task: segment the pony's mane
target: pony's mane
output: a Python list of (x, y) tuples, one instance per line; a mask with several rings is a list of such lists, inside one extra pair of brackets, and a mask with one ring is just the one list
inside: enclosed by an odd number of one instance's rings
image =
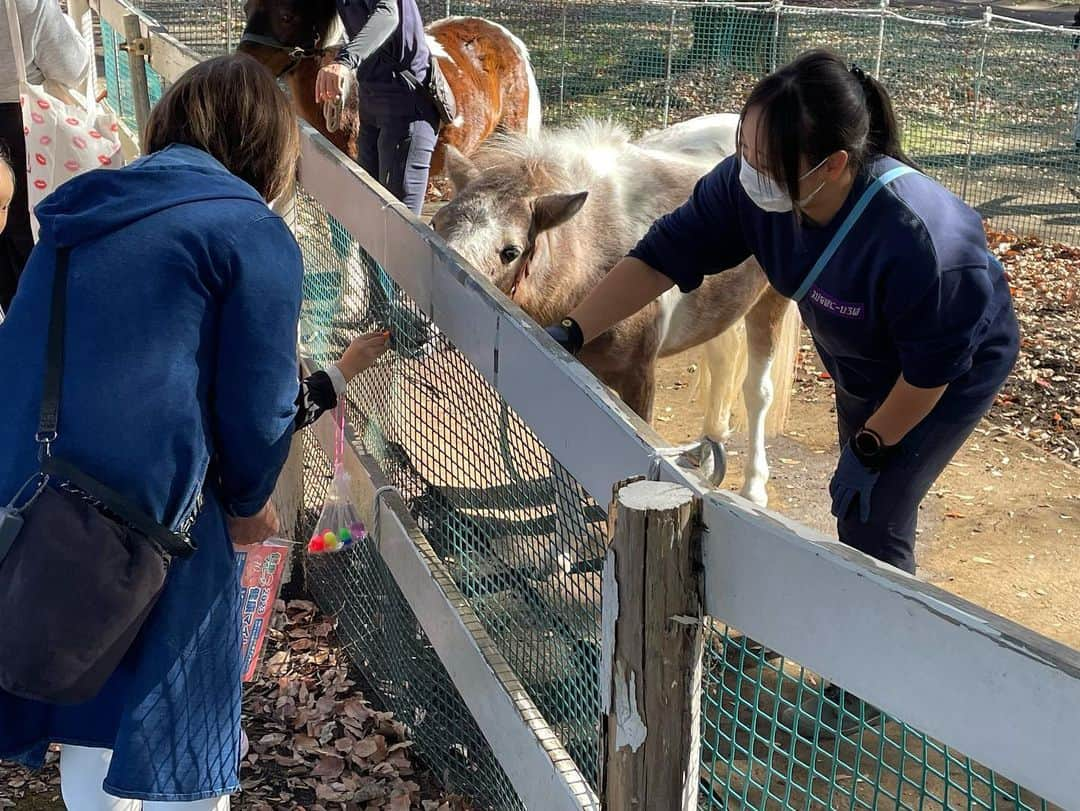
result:
[(317, 25), (317, 32), (324, 47), (331, 46), (344, 42), (345, 36), (344, 28), (337, 10), (337, 6), (335, 0), (318, 0), (316, 7), (316, 12), (319, 17), (319, 21)]
[(335, 10), (328, 23), (324, 34), (321, 40), (328, 45), (336, 45), (345, 41), (345, 31), (344, 26), (339, 16)]
[(509, 164), (526, 166), (531, 174), (562, 175), (580, 181), (609, 176), (619, 167), (627, 151), (635, 148), (629, 130), (612, 120), (586, 119), (571, 128), (549, 129), (530, 135), (519, 133), (496, 133), (487, 140), (474, 157), (475, 164), (483, 170)]

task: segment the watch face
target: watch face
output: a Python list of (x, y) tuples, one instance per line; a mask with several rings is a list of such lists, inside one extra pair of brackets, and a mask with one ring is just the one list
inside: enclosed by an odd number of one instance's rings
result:
[(880, 446), (875, 436), (866, 432), (856, 434), (855, 441), (859, 451), (867, 455), (874, 455), (880, 450)]

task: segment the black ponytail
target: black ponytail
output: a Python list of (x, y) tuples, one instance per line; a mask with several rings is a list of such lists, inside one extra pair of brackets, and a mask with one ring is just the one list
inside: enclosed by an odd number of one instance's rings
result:
[(901, 133), (888, 94), (880, 83), (856, 65), (849, 67), (834, 53), (820, 48), (806, 52), (762, 80), (752, 91), (742, 111), (742, 119), (751, 108), (759, 110), (757, 153), (773, 177), (792, 197), (797, 196), (803, 158), (812, 166), (841, 149), (848, 153), (850, 167), (857, 172), (874, 157), (887, 156), (915, 167), (901, 147)]
[(889, 156), (906, 164), (915, 166), (902, 149), (900, 128), (895, 116), (890, 97), (883, 86), (879, 81), (863, 71), (857, 64), (853, 64), (850, 71), (859, 83), (864, 93), (869, 120), (869, 128), (867, 136), (867, 154)]

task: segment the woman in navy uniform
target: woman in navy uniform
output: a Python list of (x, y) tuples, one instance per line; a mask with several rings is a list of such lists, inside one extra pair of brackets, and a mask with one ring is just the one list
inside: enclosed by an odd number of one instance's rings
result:
[[(796, 301), (835, 388), (841, 456), (829, 488), (840, 541), (913, 574), (918, 508), (930, 487), (990, 407), (1018, 356), (1019, 336), (1009, 288), (1001, 266), (989, 252), (980, 216), (941, 185), (915, 170), (902, 149), (888, 94), (877, 81), (827, 51), (811, 51), (759, 82), (742, 111), (737, 153), (722, 162), (700, 181), (686, 204), (655, 222), (644, 238), (550, 334), (572, 353), (676, 284), (686, 293), (700, 285), (705, 274), (721, 272), (755, 255), (775, 289)], [(861, 701), (832, 685), (785, 720), (807, 731), (848, 730), (857, 725)]]
[(349, 40), (335, 61), (320, 71), (316, 84), (316, 102), (337, 101), (344, 93), (345, 84), (351, 72), (357, 79), (361, 122), (359, 137), (359, 164), (416, 214), (420, 213), (425, 197), (431, 161), (437, 138), (440, 117), (423, 86), (432, 67), (422, 19), (415, 0), (337, 0), (337, 7)]

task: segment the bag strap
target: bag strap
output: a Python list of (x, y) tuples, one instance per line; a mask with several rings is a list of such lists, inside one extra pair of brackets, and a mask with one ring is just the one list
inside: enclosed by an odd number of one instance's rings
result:
[(892, 169), (877, 178), (866, 188), (861, 196), (792, 297), (798, 303), (809, 291), (847, 235), (859, 219), (868, 205), (879, 191), (900, 177), (918, 171), (911, 167), (904, 165)]
[(198, 547), (190, 537), (170, 531), (145, 513), (127, 498), (78, 469), (75, 465), (54, 456), (47, 456), (42, 461), (41, 470), (45, 475), (69, 482), (93, 500), (98, 502), (122, 521), (143, 535), (170, 555), (182, 558), (190, 556)]
[(59, 407), (61, 394), (64, 353), (64, 337), (66, 317), (67, 283), (70, 248), (62, 247), (57, 250), (52, 292), (42, 396), (38, 427), (36, 438), (48, 456), (50, 444), (57, 440), (59, 425)]
[(51, 454), (51, 445), (58, 437), (67, 302), (68, 274), (70, 248), (62, 247), (57, 250), (52, 292), (41, 407), (36, 440), (42, 445), (41, 472), (69, 482), (170, 554), (179, 557), (186, 557), (196, 550), (196, 544), (189, 537), (171, 531), (150, 517), (127, 498), (84, 473), (75, 466)]

